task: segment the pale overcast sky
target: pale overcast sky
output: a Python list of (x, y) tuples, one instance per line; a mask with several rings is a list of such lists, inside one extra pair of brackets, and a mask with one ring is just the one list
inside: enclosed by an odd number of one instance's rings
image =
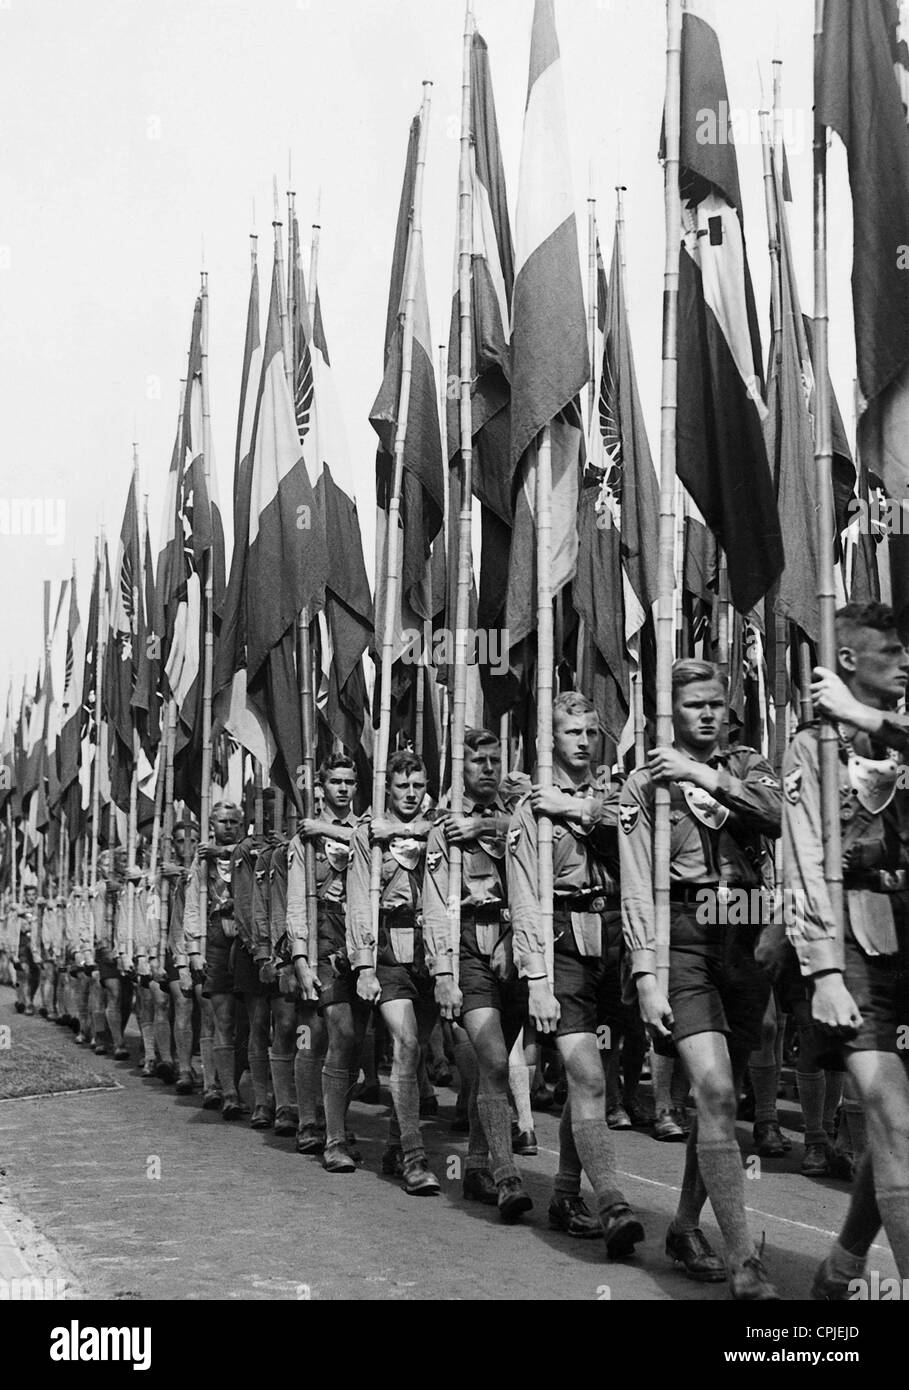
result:
[[(320, 289), (328, 343), (346, 415), (352, 474), (372, 570), (374, 437), (367, 416), (381, 379), (385, 304), (409, 121), (420, 105), (422, 78), (434, 80), (424, 213), (428, 290), (435, 341), (447, 340), (454, 249), (463, 13), (459, 0), (0, 0), (0, 502), (33, 497), (66, 504), (63, 543), (0, 534), (0, 699), (10, 674), (33, 673), (41, 650), (41, 580), (66, 578), (76, 558), (83, 620), (87, 614), (92, 538), (102, 517), (115, 548), (136, 438), (155, 547), (203, 247), (210, 284), (212, 420), (221, 502), (228, 514), (249, 272), (249, 234), (255, 205), (264, 311), (271, 268), (272, 175), (277, 173), (283, 208), (289, 149), (304, 243), (321, 189)], [(586, 201), (591, 168), (608, 267), (616, 182), (626, 184), (628, 295), (640, 388), (657, 459), (663, 242), (662, 173), (657, 158), (664, 81), (665, 15), (663, 0), (555, 0), (570, 121), (576, 207), (586, 258)], [(757, 112), (776, 49), (784, 59), (784, 108), (795, 204), (791, 214), (803, 308), (812, 308), (811, 107), (813, 0), (717, 0), (716, 15), (732, 107), (749, 112), (751, 134), (738, 147), (748, 247), (765, 344), (768, 296), (767, 242)], [(514, 216), (533, 0), (476, 0), (477, 23), (489, 46), (511, 210)], [(836, 390), (851, 433), (854, 366), (850, 293), (851, 215), (843, 152), (836, 139), (830, 162), (832, 363)]]

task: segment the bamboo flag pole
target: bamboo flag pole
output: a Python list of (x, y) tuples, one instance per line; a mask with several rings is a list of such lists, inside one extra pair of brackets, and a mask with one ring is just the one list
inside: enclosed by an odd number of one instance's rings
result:
[[(400, 582), (399, 522), (412, 371), (415, 302), (422, 245), (422, 204), (432, 83), (424, 80), (412, 209), (406, 261), (406, 274), (402, 332), (402, 363), (394, 451), (394, 467), (387, 521), (386, 573), (380, 693), (380, 723), (374, 745), (373, 815), (381, 816), (385, 803), (385, 783), (390, 731), (392, 663)], [(372, 850), (370, 890), (373, 924), (377, 938), (381, 889), (382, 846), (374, 845)]]
[[(552, 573), (552, 484), (551, 425), (545, 425), (538, 438), (537, 472), (535, 502), (537, 545), (537, 732), (536, 780), (543, 789), (553, 786), (553, 733), (554, 639)], [(549, 984), (554, 985), (553, 936), (553, 827), (551, 817), (541, 814), (537, 818), (538, 882), (539, 906)]]
[[(315, 717), (313, 691), (313, 656), (310, 638), (310, 616), (308, 608), (303, 606), (298, 617), (297, 636), (298, 690), (300, 702), (302, 738), (303, 813), (306, 818), (313, 818), (315, 811)], [(309, 964), (315, 966), (315, 932), (313, 928), (318, 913), (315, 866), (315, 845), (310, 839), (303, 843), (306, 912), (308, 928)], [(310, 275), (307, 306), (311, 335), (314, 331), (316, 311), (320, 226), (318, 220), (313, 224), (310, 258)], [(288, 282), (295, 277), (295, 266), (288, 265)]]
[[(659, 564), (657, 643), (657, 696), (656, 745), (669, 746), (673, 741), (671, 682), (672, 678), (675, 569), (674, 565), (676, 468), (677, 365), (678, 295), (681, 218), (679, 178), (682, 0), (667, 0), (666, 102), (665, 107), (665, 257), (663, 312)], [(670, 794), (668, 784), (655, 784), (653, 860), (654, 886), (656, 969), (658, 984), (664, 995), (668, 989), (669, 949)]]
[[(51, 580), (43, 580), (44, 621), (44, 669), (42, 681), (45, 701), (47, 701), (47, 678), (49, 667), (51, 640), (50, 617), (51, 591)], [(43, 895), (44, 890), (46, 838), (45, 832), (36, 829), (37, 843), (37, 882), (39, 895)], [(42, 740), (44, 736), (42, 732), (39, 736)]]
[(98, 598), (96, 612), (94, 691), (95, 748), (93, 761), (91, 794), (92, 798), (91, 837), (89, 876), (89, 887), (94, 888), (97, 882), (97, 870), (100, 824), (101, 723), (101, 692), (104, 670), (104, 633), (103, 612), (105, 604), (104, 572), (102, 563), (104, 542), (103, 530), (95, 542), (95, 569), (98, 587)]
[(18, 891), (15, 836), (14, 824), (11, 804), (8, 800), (6, 810), (8, 838), (10, 849), (10, 881), (12, 900), (15, 904), (18, 899)]
[[(133, 715), (132, 724), (132, 757), (129, 808), (127, 831), (127, 864), (130, 871), (136, 870), (137, 863), (138, 764), (140, 749), (139, 735)], [(134, 964), (135, 916), (136, 885), (131, 879), (127, 886), (127, 931), (125, 959), (128, 969)], [(144, 563), (144, 543), (145, 523), (140, 527), (137, 519), (137, 528), (139, 532), (139, 574), (134, 577), (133, 594), (139, 596), (137, 601), (142, 603)], [(132, 487), (134, 503), (138, 501), (139, 476), (138, 444), (133, 442), (133, 453)], [(134, 613), (131, 625), (131, 637), (135, 641), (137, 626)]]
[[(439, 345), (439, 409), (443, 467), (443, 538), (446, 584), (446, 595), (450, 594), (449, 579), (452, 547), (450, 534), (451, 518), (451, 500), (450, 496), (451, 478), (447, 414), (448, 392), (448, 347), (444, 343)], [(445, 685), (441, 687), (442, 733), (440, 752), (440, 773), (443, 777), (448, 762), (451, 718), (449, 686)]]
[[(453, 815), (463, 815), (464, 797), (463, 777), (465, 752), (469, 605), (472, 570), (472, 501), (473, 479), (472, 368), (473, 344), (472, 297), (473, 206), (471, 162), (472, 92), (471, 70), (474, 23), (471, 0), (467, 0), (463, 44), (461, 131), (459, 182), (458, 292), (460, 357), (459, 432), (460, 465), (454, 677), (452, 705), (450, 809)], [(457, 985), (459, 974), (462, 849), (454, 843), (449, 848), (449, 869), (447, 907), (454, 981)]]
[[(834, 514), (832, 480), (832, 428), (830, 386), (828, 372), (828, 323), (826, 167), (827, 129), (815, 118), (814, 135), (814, 291), (815, 459), (817, 483), (818, 589), (820, 620), (819, 662), (829, 669), (836, 670), (834, 543)], [(839, 813), (839, 752), (836, 725), (824, 718), (819, 727), (819, 757), (824, 873), (838, 937), (842, 941), (843, 917), (841, 831)], [(819, 58), (823, 32), (824, 0), (815, 0), (815, 54)]]
[[(213, 552), (211, 547), (204, 553), (204, 654), (203, 677), (202, 751), (200, 826), (200, 849), (208, 844), (211, 803), (212, 749), (211, 727), (212, 717), (213, 651), (214, 642), (213, 623)], [(209, 304), (207, 272), (203, 271), (201, 278), (202, 315), (201, 320), (201, 349), (200, 353), (204, 475), (208, 502), (211, 507), (212, 487), (212, 451), (209, 378)], [(200, 919), (203, 936), (207, 936), (208, 918), (208, 874), (204, 869), (200, 876)]]

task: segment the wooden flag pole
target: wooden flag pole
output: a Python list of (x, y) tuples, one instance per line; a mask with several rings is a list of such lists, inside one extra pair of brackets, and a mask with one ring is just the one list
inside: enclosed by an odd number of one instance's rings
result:
[[(200, 849), (208, 845), (211, 804), (212, 750), (211, 726), (212, 722), (213, 647), (213, 550), (211, 546), (204, 554), (204, 641), (200, 837)], [(204, 472), (208, 503), (211, 508), (212, 486), (212, 453), (209, 376), (209, 313), (208, 274), (202, 271), (202, 306), (200, 366)], [(200, 875), (200, 917), (202, 934), (207, 937), (208, 921), (208, 874), (204, 870)]]
[[(446, 584), (446, 608), (450, 589), (449, 578), (452, 546), (450, 533), (451, 519), (451, 475), (449, 459), (449, 443), (447, 417), (448, 389), (448, 347), (444, 343), (439, 345), (439, 412), (443, 467), (443, 538)], [(444, 770), (448, 762), (449, 752), (451, 712), (449, 687), (445, 684), (441, 690), (442, 720), (442, 734), (440, 752), (440, 781), (444, 774)]]
[[(278, 287), (279, 316), (282, 335), (282, 347), (286, 380), (292, 405), (295, 398), (294, 364), (291, 323), (288, 317), (285, 295), (284, 264), (281, 234), (282, 223), (280, 213), (276, 176), (273, 181), (273, 191), (274, 213), (273, 217), (274, 245), (274, 256), (277, 269)], [(274, 785), (273, 816), (273, 832), (282, 835), (284, 827), (284, 794), (280, 787)], [(288, 271), (292, 275), (292, 266)], [(290, 777), (292, 770), (287, 770)]]
[(8, 839), (10, 850), (10, 884), (13, 903), (18, 900), (18, 889), (16, 855), (16, 846), (14, 824), (11, 804), (8, 802), (6, 808)]
[[(404, 459), (412, 373), (415, 298), (422, 240), (422, 204), (432, 83), (424, 81), (420, 128), (406, 264), (406, 278), (402, 330), (402, 363), (394, 451), (394, 466), (387, 522), (386, 574), (380, 691), (380, 721), (374, 745), (373, 816), (382, 816), (385, 804), (385, 784), (390, 732), (392, 664), (400, 582), (400, 559), (399, 528)], [(382, 846), (374, 845), (372, 849), (370, 891), (374, 931), (377, 939), (381, 890)]]
[(89, 875), (89, 888), (95, 888), (97, 881), (97, 872), (100, 826), (100, 797), (102, 728), (101, 711), (101, 693), (104, 673), (105, 655), (105, 638), (104, 615), (106, 592), (103, 561), (104, 553), (104, 528), (95, 542), (95, 564), (98, 586), (98, 597), (96, 613), (94, 692), (95, 749), (92, 770), (92, 806), (91, 845)]
[(598, 316), (597, 291), (597, 269), (596, 246), (597, 235), (596, 220), (596, 201), (592, 189), (592, 166), (590, 176), (591, 187), (588, 198), (588, 344), (590, 368), (590, 375), (588, 389), (588, 427), (592, 421), (596, 404), (596, 335)]
[[(665, 257), (663, 312), (659, 564), (657, 640), (656, 745), (662, 747), (673, 744), (672, 681), (675, 572), (674, 568), (676, 473), (677, 363), (678, 294), (681, 221), (679, 179), (682, 0), (667, 0), (666, 102), (665, 107)], [(655, 784), (653, 856), (657, 984), (664, 995), (668, 992), (669, 950), (670, 797), (668, 784)]]
[[(546, 424), (537, 439), (537, 473), (535, 489), (537, 589), (537, 725), (536, 780), (543, 789), (553, 786), (553, 736), (554, 634), (552, 574), (552, 481), (551, 426)], [(540, 916), (549, 985), (554, 986), (553, 933), (553, 827), (551, 817), (541, 814), (537, 818), (538, 890)]]
[[(814, 287), (815, 462), (817, 483), (818, 589), (820, 621), (818, 656), (821, 665), (836, 670), (834, 543), (834, 514), (832, 480), (832, 428), (830, 386), (828, 372), (828, 323), (826, 167), (827, 128), (815, 118), (814, 137)], [(838, 937), (843, 940), (843, 900), (839, 778), (839, 752), (836, 726), (830, 719), (822, 719), (819, 734), (819, 759), (824, 873)], [(823, 0), (815, 0), (815, 54), (819, 58), (822, 39), (824, 11)]]
[[(459, 505), (454, 675), (451, 715), (451, 771), (450, 810), (455, 817), (464, 814), (464, 771), (467, 693), (470, 590), (472, 571), (472, 511), (473, 465), (472, 381), (473, 336), (472, 301), (473, 204), (471, 163), (472, 115), (472, 46), (475, 26), (471, 0), (467, 0), (463, 41), (461, 127), (459, 186), (458, 292), (460, 379), (459, 406)], [(450, 844), (447, 907), (454, 981), (457, 986), (459, 976), (461, 889), (463, 855), (460, 845)]]

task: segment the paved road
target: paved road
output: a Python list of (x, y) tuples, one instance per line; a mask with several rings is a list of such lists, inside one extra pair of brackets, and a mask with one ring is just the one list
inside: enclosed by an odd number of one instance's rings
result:
[[(296, 1156), (292, 1143), (201, 1111), (198, 1097), (178, 1098), (158, 1082), (142, 1080), (134, 1065), (98, 1059), (120, 1082), (121, 1089), (0, 1103), (0, 1165), (9, 1200), (52, 1244), (89, 1298), (388, 1299), (726, 1300), (726, 1286), (697, 1286), (675, 1271), (662, 1252), (663, 1236), (677, 1198), (684, 1149), (657, 1143), (645, 1133), (618, 1134), (618, 1157), (625, 1193), (642, 1217), (648, 1239), (633, 1262), (609, 1263), (599, 1242), (578, 1242), (548, 1230), (545, 1212), (557, 1158), (557, 1120), (537, 1116), (540, 1157), (521, 1161), (535, 1209), (520, 1227), (502, 1228), (493, 1210), (461, 1201), (459, 1177), (466, 1142), (447, 1133), (454, 1096), (442, 1091), (440, 1118), (425, 1125), (426, 1146), (444, 1189), (439, 1199), (408, 1198), (396, 1182), (377, 1173), (386, 1128), (384, 1108), (353, 1106), (352, 1118), (366, 1162), (353, 1177), (327, 1176), (316, 1159)], [(788, 1129), (796, 1144), (785, 1162), (764, 1162), (760, 1176), (745, 1182), (754, 1235), (766, 1234), (765, 1257), (784, 1298), (801, 1299), (846, 1207), (845, 1186), (802, 1178), (797, 1171), (801, 1148), (796, 1129)], [(39, 1031), (64, 1055), (75, 1047), (66, 1031), (13, 1013), (11, 991), (0, 989), (0, 1025)], [(896, 1271), (884, 1242), (870, 1261), (885, 1278)], [(797, 1112), (785, 1105), (783, 1125), (797, 1124)], [(708, 1215), (704, 1229), (716, 1243), (719, 1234)], [(740, 1125), (740, 1139), (747, 1144), (751, 1127)], [(10, 1229), (9, 1203), (0, 1209)]]

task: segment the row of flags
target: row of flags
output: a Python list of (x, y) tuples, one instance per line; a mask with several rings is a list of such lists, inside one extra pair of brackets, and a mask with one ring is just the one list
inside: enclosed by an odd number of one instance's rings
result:
[[(207, 591), (211, 593), (212, 735), (225, 757), (242, 747), (298, 808), (305, 750), (300, 697), (300, 620), (310, 635), (320, 751), (344, 747), (368, 774), (373, 722), (365, 657), (382, 661), (389, 510), (400, 458), (400, 578), (392, 648), (395, 731), (419, 744), (444, 784), (451, 657), (434, 658), (434, 636), (454, 627), (460, 437), (460, 303), (456, 284), (442, 400), (433, 359), (421, 237), (413, 235), (422, 116), (411, 125), (392, 257), (381, 385), (369, 417), (378, 438), (376, 600), (371, 596), (317, 285), (308, 297), (297, 221), (290, 211), (286, 271), (278, 239), (262, 334), (258, 261), (254, 252), (240, 382), (233, 484), (234, 549), (228, 566), (206, 426), (206, 289), (196, 301), (159, 548), (153, 549), (133, 470), (112, 572), (105, 544), (98, 547), (86, 624), (82, 624), (74, 579), (62, 588), (35, 691), (9, 692), (3, 729), (0, 809), (22, 826), (26, 856), (58, 819), (72, 840), (86, 828), (94, 785), (116, 820), (136, 796), (147, 819), (163, 772), (170, 716), (175, 797), (196, 808), (201, 777)], [(643, 716), (652, 714), (660, 491), (643, 420), (628, 320), (620, 222), (607, 274), (596, 242), (595, 303), (585, 308), (554, 0), (536, 0), (513, 239), (487, 45), (475, 31), (470, 48), (471, 356), (473, 476), (483, 535), (470, 624), (507, 635), (504, 665), (477, 651), (470, 721), (494, 726), (508, 712), (529, 765), (536, 616), (536, 480), (540, 432), (548, 426), (552, 443), (553, 570), (559, 679), (591, 694), (618, 759), (636, 742), (635, 681), (644, 689)], [(765, 372), (748, 262), (735, 143), (699, 139), (702, 112), (730, 110), (718, 36), (701, 5), (689, 0), (682, 25), (677, 429), (679, 649), (714, 655), (723, 643), (741, 728), (766, 745), (791, 698), (796, 646), (818, 641), (813, 325), (803, 312), (792, 261), (785, 151), (770, 142), (768, 215), (777, 259), (772, 344)], [(862, 598), (883, 592), (873, 538), (849, 535), (848, 501), (882, 488), (901, 498), (909, 486), (909, 434), (901, 427), (909, 398), (909, 290), (895, 250), (909, 223), (908, 55), (896, 5), (883, 0), (828, 0), (817, 58), (818, 117), (841, 135), (849, 155), (856, 255), (853, 279), (861, 404), (858, 467), (834, 407), (834, 503), (844, 590)], [(414, 631), (424, 634), (416, 662), (409, 642)], [(400, 414), (407, 371), (406, 435)]]

